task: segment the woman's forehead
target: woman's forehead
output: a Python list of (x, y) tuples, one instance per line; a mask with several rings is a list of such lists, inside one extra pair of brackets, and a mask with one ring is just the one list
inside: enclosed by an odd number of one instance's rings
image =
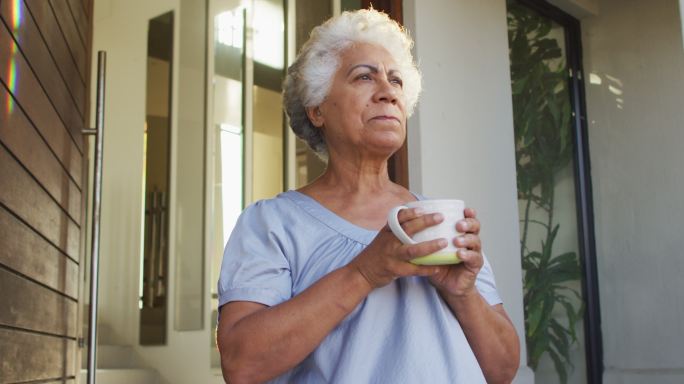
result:
[(340, 56), (341, 62), (341, 68), (345, 73), (358, 67), (359, 68), (382, 70), (387, 71), (397, 71), (398, 67), (393, 56), (388, 50), (381, 46), (367, 43), (356, 43), (341, 52)]

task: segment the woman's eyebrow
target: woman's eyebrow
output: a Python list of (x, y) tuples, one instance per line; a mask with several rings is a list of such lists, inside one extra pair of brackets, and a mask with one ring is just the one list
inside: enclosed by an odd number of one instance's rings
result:
[[(348, 70), (347, 75), (348, 76), (356, 69), (362, 67), (360, 68), (365, 68), (369, 69), (372, 73), (379, 73), (379, 71), (378, 67), (373, 65), (367, 64), (358, 64), (353, 66)], [(396, 74), (401, 75), (400, 71), (396, 69), (391, 69), (388, 71), (388, 75), (394, 75)]]
[(353, 72), (356, 69), (361, 67), (369, 69), (372, 73), (378, 73), (379, 71), (378, 67), (368, 64), (358, 64), (353, 66), (348, 70), (347, 75), (347, 76)]

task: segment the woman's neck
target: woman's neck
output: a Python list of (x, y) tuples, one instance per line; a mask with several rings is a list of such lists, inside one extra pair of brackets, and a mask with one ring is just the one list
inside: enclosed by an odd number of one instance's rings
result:
[(414, 199), (409, 191), (389, 179), (387, 161), (381, 162), (347, 162), (331, 157), (326, 172), (312, 183), (298, 190), (313, 198), (328, 209), (355, 225), (372, 230), (378, 230), (386, 224), (386, 215), (390, 208)]
[(356, 195), (366, 195), (372, 193), (387, 192), (394, 185), (389, 178), (387, 160), (354, 159), (352, 160), (331, 156), (326, 170), (322, 176), (313, 183), (319, 188), (330, 190), (335, 190), (341, 193)]

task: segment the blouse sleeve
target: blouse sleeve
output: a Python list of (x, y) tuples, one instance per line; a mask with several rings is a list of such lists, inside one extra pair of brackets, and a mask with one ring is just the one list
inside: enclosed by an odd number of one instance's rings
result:
[(278, 210), (267, 201), (260, 201), (244, 210), (232, 232), (224, 252), (218, 285), (219, 299), (219, 307), (229, 302), (236, 301), (248, 301), (260, 303), (270, 307), (292, 298), (292, 282), (289, 262), (285, 255), (285, 233)]
[(493, 271), (487, 257), (483, 255), (484, 260), (484, 264), (477, 276), (476, 285), (480, 293), (490, 305), (494, 305), (502, 303), (502, 300), (497, 290)]

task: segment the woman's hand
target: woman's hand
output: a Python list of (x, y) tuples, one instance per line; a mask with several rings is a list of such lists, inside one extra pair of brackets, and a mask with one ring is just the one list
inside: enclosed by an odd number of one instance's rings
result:
[(430, 282), (443, 294), (458, 297), (462, 297), (477, 292), (475, 285), (477, 275), (484, 264), (484, 260), (481, 251), (481, 243), (479, 235), (480, 227), (480, 223), (476, 216), (475, 210), (467, 207), (464, 211), (464, 219), (458, 222), (455, 229), (462, 234), (452, 240), (459, 249), (458, 256), (463, 262), (453, 265), (437, 266), (437, 272), (429, 277)]
[[(400, 242), (386, 225), (378, 234), (371, 244), (366, 247), (349, 265), (361, 273), (372, 288), (377, 288), (388, 284), (398, 277), (418, 275), (419, 276), (431, 276), (439, 271), (433, 266), (419, 266), (408, 262), (412, 259), (434, 253), (447, 246), (447, 239), (437, 239), (412, 245), (405, 245)], [(424, 215), (416, 209), (403, 209), (398, 214), (398, 220), (405, 232), (410, 236), (426, 228), (440, 223), (445, 218), (440, 214), (428, 214)]]

